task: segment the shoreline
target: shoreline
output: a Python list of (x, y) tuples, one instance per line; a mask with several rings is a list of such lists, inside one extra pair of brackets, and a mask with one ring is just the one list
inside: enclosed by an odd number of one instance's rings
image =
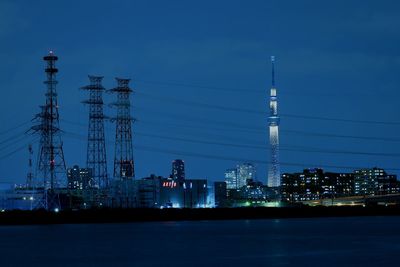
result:
[(56, 213), (42, 210), (28, 211), (19, 211), (17, 210), (0, 212), (0, 225), (37, 225), (60, 224), (89, 224), (112, 223), (120, 223), (162, 221), (188, 221), (211, 220), (242, 220), (300, 218), (354, 217), (375, 216), (400, 216), (400, 207), (395, 206), (391, 207), (378, 206), (380, 207), (294, 207), (272, 208), (226, 208), (192, 209), (98, 209), (73, 211), (67, 210)]

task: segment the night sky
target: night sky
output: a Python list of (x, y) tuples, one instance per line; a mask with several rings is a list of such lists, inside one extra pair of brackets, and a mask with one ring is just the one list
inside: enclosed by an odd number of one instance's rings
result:
[[(170, 174), (171, 161), (177, 157), (185, 160), (187, 177), (223, 180), (224, 170), (244, 161), (254, 161), (258, 168), (258, 179), (266, 183), (267, 167), (263, 162), (269, 161), (267, 126), (268, 96), (271, 80), (270, 55), (276, 55), (276, 82), (281, 120), (281, 172), (294, 172), (310, 167), (321, 167), (330, 171), (350, 171), (354, 168), (379, 166), (399, 175), (400, 121), (399, 91), (400, 77), (400, 3), (396, 1), (145, 1), (0, 1), (0, 88), (1, 92), (0, 133), (0, 183), (25, 182), (28, 165), (27, 143), (36, 137), (21, 134), (31, 126), (30, 121), (45, 101), (45, 78), (43, 56), (52, 49), (59, 58), (58, 91), (66, 163), (68, 167), (75, 165), (85, 166), (88, 110), (81, 102), (88, 96), (80, 87), (88, 84), (87, 74), (105, 76), (103, 85), (108, 89), (116, 86), (115, 77), (132, 78), (131, 86), (136, 92), (132, 97), (132, 115), (138, 120), (134, 125), (134, 151), (137, 179), (153, 173), (166, 176)], [(112, 173), (114, 125), (107, 121), (107, 142), (109, 173)], [(105, 94), (105, 102), (110, 103), (116, 99), (114, 95)], [(116, 111), (106, 105), (105, 113), (113, 117)], [(34, 147), (36, 159), (37, 143)]]

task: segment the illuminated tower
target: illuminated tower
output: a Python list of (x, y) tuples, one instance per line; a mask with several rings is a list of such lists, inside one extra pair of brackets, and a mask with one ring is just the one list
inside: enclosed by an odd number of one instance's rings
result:
[(270, 159), (268, 175), (268, 187), (276, 187), (280, 186), (280, 176), (279, 153), (279, 129), (280, 119), (278, 115), (277, 104), (277, 92), (275, 86), (275, 57), (271, 55), (272, 69), (272, 86), (270, 92), (270, 115), (268, 119), (269, 127), (270, 155)]

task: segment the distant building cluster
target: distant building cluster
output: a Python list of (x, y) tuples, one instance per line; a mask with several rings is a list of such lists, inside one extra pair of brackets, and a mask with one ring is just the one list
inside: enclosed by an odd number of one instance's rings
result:
[(274, 188), (269, 187), (257, 180), (256, 173), (256, 166), (251, 163), (242, 163), (233, 168), (227, 169), (225, 172), (225, 182), (214, 182), (215, 207), (235, 207), (258, 206), (276, 206), (279, 199), (279, 191)]
[(246, 185), (247, 185), (248, 182), (257, 180), (256, 179), (256, 169), (254, 165), (250, 163), (245, 163), (237, 165), (235, 169), (234, 168), (226, 170), (225, 175), (225, 181), (227, 185), (227, 189), (239, 189)]
[[(84, 209), (100, 207), (123, 208), (204, 208), (213, 206), (213, 199), (210, 199), (210, 191), (206, 179), (187, 179), (185, 176), (185, 165), (183, 160), (177, 159), (172, 162), (171, 174), (166, 177), (154, 175), (140, 179), (134, 179), (114, 180), (106, 191), (93, 186), (93, 172), (91, 168), (81, 168), (77, 165), (67, 169), (67, 173), (68, 183), (66, 188), (56, 189), (57, 194), (62, 208), (75, 209)], [(44, 192), (44, 188), (30, 188), (25, 185), (17, 185), (15, 188), (0, 190), (0, 209), (34, 209), (36, 201), (41, 200), (41, 196)]]
[[(172, 162), (171, 174), (167, 177), (159, 176), (153, 174), (148, 177), (135, 180), (131, 179), (119, 180), (115, 180), (111, 183), (110, 190), (107, 194), (107, 198), (103, 201), (105, 205), (115, 208), (204, 208), (209, 206), (207, 180), (205, 179), (186, 179), (185, 174), (185, 165), (183, 160), (177, 159)], [(80, 169), (76, 165), (74, 168), (68, 169), (69, 184), (74, 185), (69, 188), (74, 189), (73, 193), (79, 196), (81, 191), (85, 191), (90, 192), (97, 191), (92, 187), (82, 187), (76, 188), (75, 184), (79, 186), (85, 181), (90, 180), (88, 169)], [(87, 207), (97, 206), (99, 199), (99, 194), (93, 195), (83, 195)], [(81, 208), (82, 204), (81, 205), (75, 208)]]
[[(319, 168), (305, 169), (301, 172), (295, 173), (282, 173), (280, 187), (270, 187), (257, 180), (255, 164), (249, 163), (241, 163), (232, 168), (226, 170), (224, 174), (224, 181), (215, 181), (211, 184), (205, 179), (187, 179), (185, 173), (185, 164), (182, 159), (172, 160), (171, 173), (168, 177), (153, 175), (139, 179), (113, 180), (107, 191), (92, 186), (93, 180), (93, 173), (91, 168), (81, 168), (77, 165), (67, 169), (68, 184), (66, 188), (56, 189), (62, 208), (75, 209), (83, 209), (99, 207), (124, 208), (218, 208), (253, 207), (278, 207), (296, 204), (316, 205), (362, 205), (369, 202), (380, 203), (400, 203), (400, 183), (395, 175), (391, 174), (380, 168), (362, 169), (344, 173), (327, 172)], [(19, 185), (12, 189), (0, 190), (0, 209), (34, 209), (36, 201), (41, 199), (44, 189), (40, 188), (35, 189), (25, 185)]]
[(377, 168), (356, 170), (351, 173), (343, 173), (325, 172), (321, 169), (316, 168), (314, 169), (306, 169), (299, 173), (283, 173), (281, 179), (282, 183), (281, 188), (281, 192), (282, 200), (290, 202), (294, 202), (316, 200), (328, 198), (336, 198), (354, 196), (369, 196), (393, 194), (400, 192), (400, 184), (397, 180), (396, 175), (387, 174), (383, 169)]
[[(255, 166), (249, 163), (245, 163), (225, 171), (225, 182), (214, 182), (215, 198), (215, 207), (272, 206), (279, 206), (290, 205), (296, 203), (309, 204), (330, 205), (365, 204), (366, 199), (370, 202), (374, 199), (383, 203), (398, 203), (400, 199), (391, 197), (400, 193), (400, 183), (397, 179), (396, 175), (388, 174), (382, 168), (362, 169), (347, 173), (324, 172), (324, 170), (319, 168), (307, 169), (300, 173), (283, 173), (281, 176), (281, 187), (269, 187), (256, 180), (255, 173)], [(322, 203), (318, 200), (329, 200)]]

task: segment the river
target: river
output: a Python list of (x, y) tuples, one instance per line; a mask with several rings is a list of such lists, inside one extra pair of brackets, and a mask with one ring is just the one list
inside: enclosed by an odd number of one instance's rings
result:
[(45, 267), (70, 266), (74, 267), (87, 266), (215, 266), (223, 267), (245, 266), (369, 266), (400, 265), (400, 217), (350, 217), (342, 218), (273, 219), (265, 220), (201, 221), (130, 223), (122, 224), (86, 224), (64, 225), (14, 226), (0, 226), (0, 266), (38, 266)]

